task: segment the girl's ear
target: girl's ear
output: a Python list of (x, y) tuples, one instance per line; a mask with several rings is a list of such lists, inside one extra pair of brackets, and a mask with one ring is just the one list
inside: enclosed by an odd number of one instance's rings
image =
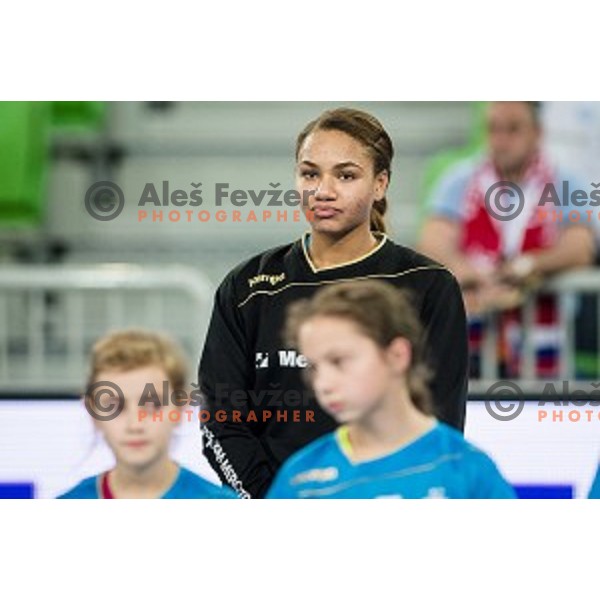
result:
[(387, 349), (387, 353), (393, 368), (398, 374), (402, 374), (406, 372), (411, 364), (412, 354), (412, 348), (410, 343), (406, 338), (400, 337), (395, 337), (390, 343)]

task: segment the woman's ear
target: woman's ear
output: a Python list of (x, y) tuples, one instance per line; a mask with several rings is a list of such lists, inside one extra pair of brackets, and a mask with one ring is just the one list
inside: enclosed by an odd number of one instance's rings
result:
[(406, 338), (400, 337), (396, 337), (389, 343), (387, 350), (387, 354), (393, 368), (398, 374), (402, 374), (406, 372), (411, 364), (412, 356), (412, 347), (410, 343)]
[(375, 200), (377, 201), (382, 200), (385, 196), (389, 183), (389, 175), (386, 169), (376, 175), (375, 180)]

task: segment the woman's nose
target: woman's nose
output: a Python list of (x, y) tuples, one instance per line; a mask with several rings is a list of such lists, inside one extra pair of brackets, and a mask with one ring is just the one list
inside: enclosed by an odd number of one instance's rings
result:
[(329, 177), (325, 176), (320, 179), (319, 184), (315, 192), (315, 198), (318, 200), (327, 200), (334, 199), (336, 195), (334, 183), (333, 179)]

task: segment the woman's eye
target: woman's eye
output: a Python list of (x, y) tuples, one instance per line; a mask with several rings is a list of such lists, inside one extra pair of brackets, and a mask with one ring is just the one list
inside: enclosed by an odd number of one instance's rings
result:
[(318, 173), (315, 171), (303, 171), (302, 170), (301, 175), (304, 179), (313, 179), (317, 177)]
[(355, 174), (350, 172), (343, 172), (341, 173), (340, 174), (340, 179), (344, 181), (350, 181), (354, 179), (355, 179)]

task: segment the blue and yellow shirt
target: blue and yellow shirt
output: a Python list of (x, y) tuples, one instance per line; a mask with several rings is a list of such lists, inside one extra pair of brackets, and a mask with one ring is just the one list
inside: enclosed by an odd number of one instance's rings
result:
[(357, 462), (352, 459), (352, 452), (345, 427), (338, 428), (335, 432), (322, 437), (292, 456), (280, 470), (268, 494), (268, 498), (379, 498), (383, 497), (408, 498), (516, 498), (515, 492), (511, 486), (502, 476), (493, 461), (484, 453), (466, 441), (460, 433), (447, 425), (437, 422), (435, 426), (417, 439), (389, 454), (372, 460)]

